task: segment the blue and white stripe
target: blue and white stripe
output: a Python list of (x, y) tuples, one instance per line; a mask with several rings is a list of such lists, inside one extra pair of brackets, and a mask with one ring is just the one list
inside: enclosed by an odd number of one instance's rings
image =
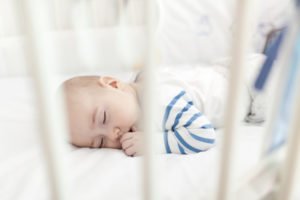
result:
[(164, 139), (165, 149), (167, 153), (176, 153), (183, 154), (196, 153), (204, 151), (214, 146), (215, 140), (215, 132), (213, 127), (207, 118), (195, 107), (193, 103), (188, 97), (185, 91), (181, 91), (174, 97), (166, 107), (163, 121)]

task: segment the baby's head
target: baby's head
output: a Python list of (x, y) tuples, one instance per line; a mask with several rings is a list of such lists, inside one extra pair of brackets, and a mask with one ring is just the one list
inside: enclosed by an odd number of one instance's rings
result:
[(110, 77), (86, 76), (82, 76), (78, 77), (72, 78), (63, 83), (63, 88), (65, 93), (67, 110), (68, 114), (71, 143), (76, 146), (81, 147), (106, 148), (121, 148), (120, 138), (125, 132), (129, 132), (136, 124), (139, 116), (139, 106), (137, 92), (133, 84), (125, 83), (117, 79)]

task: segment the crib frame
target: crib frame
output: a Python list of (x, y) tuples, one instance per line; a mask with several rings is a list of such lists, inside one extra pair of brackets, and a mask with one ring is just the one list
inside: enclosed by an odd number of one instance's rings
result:
[[(29, 43), (28, 56), (31, 66), (30, 70), (35, 82), (40, 113), (41, 121), (41, 141), (45, 155), (52, 199), (61, 200), (67, 200), (69, 187), (67, 170), (66, 169), (67, 165), (65, 155), (68, 150), (64, 143), (67, 136), (66, 120), (65, 115), (63, 101), (58, 104), (51, 99), (51, 86), (52, 76), (55, 72), (51, 68), (45, 66), (51, 66), (53, 53), (43, 48), (44, 32), (46, 30), (49, 19), (43, 11), (47, 10), (47, 0), (39, 1), (39, 7), (35, 5), (38, 1), (31, 0), (29, 1), (22, 1), (22, 9), (26, 17), (26, 22), (25, 30), (28, 36)], [(220, 160), (219, 182), (215, 199), (222, 200), (229, 200), (234, 199), (237, 186), (233, 181), (232, 176), (234, 168), (234, 162), (233, 153), (235, 149), (238, 136), (236, 132), (238, 107), (240, 100), (240, 89), (243, 73), (244, 58), (249, 46), (250, 37), (250, 33), (253, 27), (248, 26), (252, 18), (252, 11), (256, 6), (256, 2), (252, 0), (241, 0), (237, 2), (236, 12), (237, 20), (236, 39), (233, 44), (231, 74), (227, 107), (224, 136), (224, 140), (222, 144), (222, 152)], [(287, 145), (287, 155), (283, 170), (283, 184), (277, 195), (277, 199), (290, 199), (294, 189), (294, 179), (299, 160), (299, 150), (298, 145), (300, 142), (300, 126), (297, 121), (300, 117), (300, 89), (298, 88), (298, 93), (296, 109), (293, 115), (293, 122), (290, 128), (291, 135)], [(154, 35), (154, 31), (155, 1), (147, 0), (147, 13), (148, 49), (145, 69), (146, 73), (145, 86), (147, 92), (144, 94), (146, 105), (145, 109), (148, 114), (145, 116), (148, 122), (152, 122), (155, 114), (153, 94), (156, 87), (149, 78), (155, 76), (155, 68), (157, 61), (155, 50)], [(153, 139), (150, 133), (154, 131), (153, 124), (149, 123), (144, 124), (145, 130), (145, 152), (143, 168), (144, 185), (143, 198), (147, 200), (161, 199), (159, 196), (159, 189), (157, 186), (158, 179), (155, 175), (156, 164), (153, 149)], [(59, 15), (70, 4), (70, 0), (61, 1), (55, 0), (57, 6), (56, 10)], [(57, 27), (64, 28), (68, 28), (65, 22), (61, 22)], [(263, 166), (261, 164), (271, 161), (266, 159), (257, 165)], [(268, 135), (270, 130), (266, 130), (266, 135)], [(61, 93), (61, 100), (64, 98)], [(256, 176), (256, 172), (251, 176)]]

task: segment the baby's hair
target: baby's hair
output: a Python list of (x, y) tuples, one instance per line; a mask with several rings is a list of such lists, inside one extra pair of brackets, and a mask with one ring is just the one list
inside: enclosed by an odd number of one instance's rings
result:
[(96, 83), (99, 78), (99, 76), (78, 76), (67, 80), (63, 83), (64, 89), (68, 89), (82, 87), (87, 87), (92, 85)]
[(80, 91), (89, 91), (93, 88), (96, 88), (93, 86), (97, 86), (98, 79), (101, 78), (98, 76), (77, 76), (64, 81), (60, 86), (58, 90), (60, 90), (64, 93), (65, 97), (66, 97), (72, 94), (77, 93)]

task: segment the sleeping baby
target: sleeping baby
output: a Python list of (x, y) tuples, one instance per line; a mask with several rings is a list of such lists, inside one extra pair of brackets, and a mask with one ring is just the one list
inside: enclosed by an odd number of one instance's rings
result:
[[(225, 107), (228, 81), (227, 68), (221, 66), (195, 67), (175, 68), (161, 67), (158, 73), (158, 87), (155, 96), (157, 101), (158, 111), (155, 123), (157, 132), (154, 133), (155, 152), (162, 153), (191, 154), (206, 151), (215, 145), (216, 137), (215, 129), (221, 127), (223, 122)], [(103, 148), (109, 148), (122, 149), (126, 155), (131, 156), (141, 155), (142, 130), (138, 128), (141, 110), (141, 97), (143, 74), (141, 74), (133, 81), (128, 83), (112, 77), (104, 76), (81, 76), (72, 78), (62, 83), (66, 98), (69, 121), (70, 135), (71, 143), (78, 147)], [(245, 117), (249, 109), (250, 99), (249, 94), (243, 95), (244, 108), (241, 114), (241, 120)]]

